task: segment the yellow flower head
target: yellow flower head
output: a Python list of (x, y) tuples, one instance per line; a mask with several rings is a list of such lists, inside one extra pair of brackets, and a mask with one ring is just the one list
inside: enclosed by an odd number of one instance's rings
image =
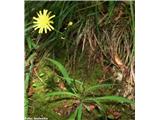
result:
[(71, 20), (68, 24), (68, 27), (73, 25), (73, 22)]
[(32, 22), (36, 25), (32, 26), (34, 27), (34, 31), (35, 30), (39, 29), (39, 33), (43, 33), (43, 28), (44, 30), (44, 32), (47, 33), (47, 28), (49, 31), (54, 30), (54, 27), (50, 24), (53, 24), (53, 21), (51, 19), (55, 17), (55, 15), (50, 16), (51, 12), (47, 13), (49, 11), (44, 9), (43, 11), (43, 15), (41, 10), (40, 12), (39, 10), (39, 13), (37, 13), (38, 17), (37, 18), (35, 17), (32, 18), (36, 21)]

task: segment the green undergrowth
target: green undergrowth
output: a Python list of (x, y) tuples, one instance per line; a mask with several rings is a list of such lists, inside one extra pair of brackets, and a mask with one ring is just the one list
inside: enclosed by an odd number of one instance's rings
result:
[[(80, 81), (80, 77), (82, 73), (83, 75), (86, 71), (81, 72), (74, 75), (79, 83), (73, 82), (73, 84), (68, 82), (71, 78), (69, 80), (69, 75), (64, 66), (57, 61), (52, 61), (52, 59), (46, 59), (43, 65), (39, 65), (36, 75), (36, 76), (33, 77), (33, 82), (30, 84), (32, 85), (32, 89), (34, 92), (32, 95), (29, 99), (30, 103), (29, 112), (29, 117), (45, 117), (51, 120), (54, 118), (56, 120), (67, 120), (65, 119), (72, 120), (78, 119), (77, 118), (80, 113), (78, 113), (79, 108), (78, 110), (80, 104), (82, 104), (81, 112), (84, 114), (79, 117), (84, 120), (88, 120), (88, 116), (92, 115), (92, 119), (90, 120), (97, 120), (101, 119), (104, 120), (108, 118), (106, 117), (110, 117), (110, 119), (114, 119), (113, 113), (107, 113), (107, 110), (110, 110), (110, 108), (113, 108), (120, 112), (121, 110), (121, 115), (122, 119), (125, 115), (134, 116), (132, 110), (130, 110), (129, 104), (133, 102), (122, 97), (114, 96), (113, 96), (115, 88), (117, 84), (115, 85), (111, 83), (100, 84), (100, 83), (96, 80), (103, 76), (102, 75), (101, 71), (100, 73), (100, 68), (97, 64), (92, 72), (90, 72), (91, 74), (86, 77), (85, 80), (81, 79)], [(94, 104), (95, 108), (92, 112), (90, 106), (90, 105)], [(51, 62), (57, 65), (53, 67), (52, 68)], [(64, 78), (64, 76), (67, 77), (68, 75), (68, 79)], [(128, 108), (129, 112), (126, 112)], [(70, 89), (71, 87), (75, 89)], [(68, 88), (66, 87), (69, 86)]]

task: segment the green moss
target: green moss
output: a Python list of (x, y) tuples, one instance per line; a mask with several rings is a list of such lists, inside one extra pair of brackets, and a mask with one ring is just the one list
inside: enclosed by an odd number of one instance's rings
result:
[(32, 97), (33, 100), (31, 101), (31, 105), (29, 117), (33, 118), (36, 117), (45, 117), (49, 119), (47, 120), (53, 120), (54, 117), (54, 120), (63, 120), (58, 114), (53, 111), (53, 107), (49, 104), (45, 95), (46, 94), (34, 94)]

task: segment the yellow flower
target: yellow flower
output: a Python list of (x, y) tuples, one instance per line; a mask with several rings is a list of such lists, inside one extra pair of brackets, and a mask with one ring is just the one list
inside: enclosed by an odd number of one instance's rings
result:
[(73, 22), (71, 20), (68, 24), (68, 26), (72, 26), (73, 24)]
[(40, 12), (39, 10), (39, 13), (37, 13), (38, 17), (37, 18), (35, 17), (32, 18), (36, 21), (32, 22), (36, 25), (32, 26), (34, 27), (34, 31), (35, 30), (39, 29), (39, 33), (43, 33), (43, 28), (44, 30), (44, 32), (47, 33), (47, 28), (49, 31), (54, 30), (54, 28), (51, 24), (55, 23), (51, 20), (51, 19), (55, 17), (55, 15), (50, 16), (51, 12), (47, 13), (49, 11), (44, 9), (43, 11), (43, 15), (41, 10)]

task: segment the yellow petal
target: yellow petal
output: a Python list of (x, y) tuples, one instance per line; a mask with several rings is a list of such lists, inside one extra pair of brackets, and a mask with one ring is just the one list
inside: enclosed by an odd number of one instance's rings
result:
[(55, 28), (50, 25), (49, 27), (53, 30), (55, 30), (53, 29)]
[(47, 32), (47, 28), (45, 26), (44, 30), (46, 34)]
[(40, 14), (37, 12), (38, 17), (40, 17)]
[(40, 16), (42, 16), (42, 11), (39, 11)]
[(50, 32), (51, 30), (49, 26), (48, 25), (47, 28)]
[(45, 10), (44, 8), (43, 13), (46, 17), (46, 15), (48, 10)]
[(40, 30), (40, 28), (38, 32), (40, 34), (41, 33)]
[(33, 25), (33, 27), (37, 27), (39, 25), (35, 24), (37, 25)]
[(38, 18), (34, 17), (33, 18), (34, 20), (38, 20)]
[(47, 17), (49, 17), (51, 13), (51, 12), (52, 11), (48, 12)]
[(52, 16), (48, 18), (51, 19), (55, 17), (55, 15), (52, 15)]
[(33, 21), (34, 25), (35, 24), (39, 23), (37, 21)]
[(39, 27), (38, 26), (33, 29), (36, 30), (39, 28)]
[(50, 21), (48, 22), (53, 24), (53, 21)]
[(43, 33), (43, 29), (42, 26), (39, 30), (39, 33)]

